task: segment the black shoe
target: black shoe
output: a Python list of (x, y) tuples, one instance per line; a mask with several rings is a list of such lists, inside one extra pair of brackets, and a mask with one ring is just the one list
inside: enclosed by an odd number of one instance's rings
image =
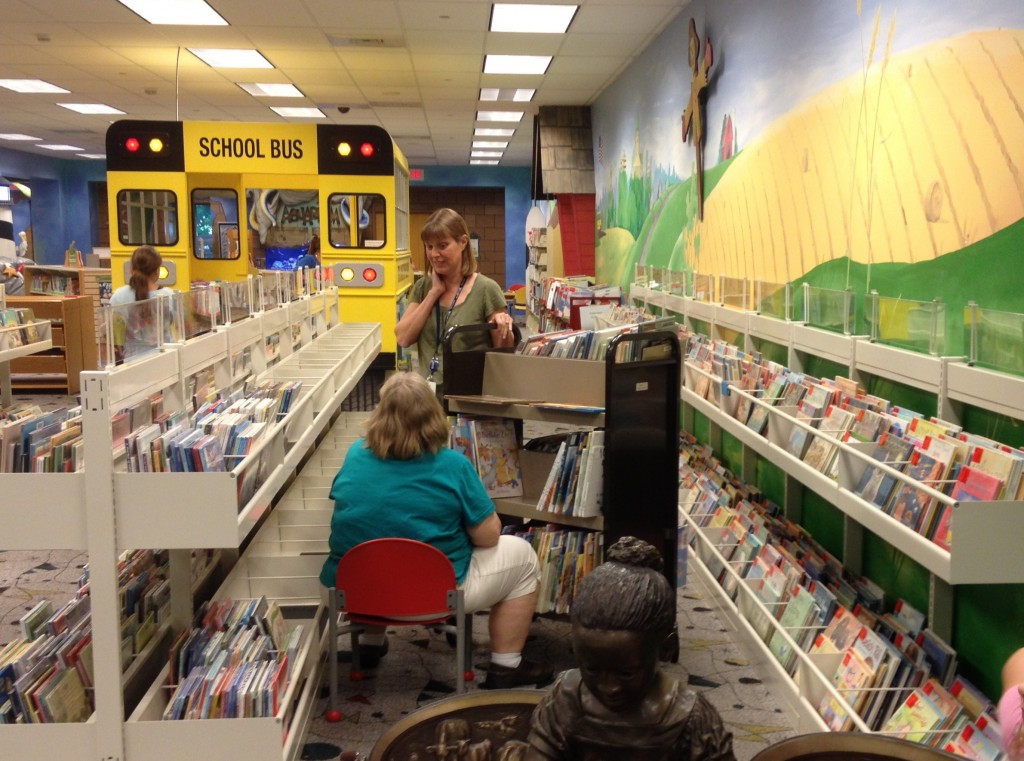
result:
[[(389, 641), (386, 637), (382, 645), (374, 645), (360, 644), (360, 666), (364, 669), (370, 669), (375, 668), (379, 665), (380, 661), (389, 651)], [(349, 650), (339, 650), (337, 653), (337, 659), (339, 663), (352, 663), (352, 652)]]
[(483, 689), (507, 689), (519, 686), (532, 685), (543, 687), (553, 681), (553, 670), (546, 664), (538, 663), (522, 658), (520, 664), (514, 668), (498, 665), (493, 662), (489, 664), (485, 680), (479, 685)]

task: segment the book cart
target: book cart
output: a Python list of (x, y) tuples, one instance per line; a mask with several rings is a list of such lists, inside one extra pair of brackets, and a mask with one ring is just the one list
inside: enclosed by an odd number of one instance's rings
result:
[[(656, 331), (620, 334), (611, 340), (605, 361), (530, 356), (498, 351), (445, 353), (445, 394), (458, 394), (460, 399), (448, 399), (449, 411), (551, 423), (570, 428), (605, 428), (602, 514), (591, 519), (538, 511), (537, 502), (555, 455), (520, 449), (524, 497), (494, 499), (499, 515), (601, 531), (606, 546), (625, 535), (637, 536), (659, 549), (665, 561), (664, 571), (672, 584), (676, 585), (680, 350), (675, 333)], [(582, 406), (604, 412), (544, 409), (523, 401), (527, 399), (542, 402)], [(489, 398), (485, 402), (465, 398), (475, 394)]]
[[(193, 606), (190, 559), (193, 548), (221, 548), (228, 566), (258, 527), (273, 514), (276, 498), (296, 473), (381, 347), (380, 324), (339, 324), (338, 293), (333, 287), (253, 310), (250, 315), (127, 364), (81, 374), (86, 470), (67, 474), (2, 474), (0, 484), (5, 493), (0, 512), (5, 525), (3, 548), (86, 550), (89, 556), (93, 641), (95, 711), (86, 723), (0, 725), (0, 742), (13, 759), (179, 759), (183, 748), (217, 748), (218, 757), (228, 759), (297, 759), (311, 714), (319, 672), (325, 606), (310, 598), (309, 590), (316, 590), (315, 572), (297, 580), (287, 563), (256, 566), (244, 555), (236, 562), (214, 597), (284, 596), (281, 606), (289, 626), (304, 622), (304, 635), (279, 712), (271, 718), (176, 721), (160, 720), (168, 699), (166, 652), (173, 631), (189, 625)], [(166, 409), (184, 408), (192, 374), (213, 371), (219, 388), (229, 388), (251, 374), (258, 380), (300, 380), (302, 387), (294, 403), (251, 451), (227, 472), (131, 473), (115, 449), (110, 420), (112, 413), (161, 391)], [(117, 557), (124, 549), (159, 548), (170, 551), (171, 620), (133, 664), (134, 675), (121, 674)], [(240, 485), (260, 471), (247, 500), (239, 499)], [(288, 587), (300, 584), (306, 597), (296, 602)], [(246, 369), (238, 359), (243, 352), (252, 360)], [(267, 345), (281, 347), (268, 361)]]
[[(800, 524), (801, 491), (810, 489), (844, 513), (843, 564), (856, 574), (861, 572), (865, 531), (870, 531), (926, 569), (929, 575), (927, 616), (932, 630), (949, 642), (953, 627), (953, 586), (964, 584), (1024, 584), (1024, 566), (1017, 563), (993, 563), (990, 558), (1015, 557), (1024, 527), (1024, 504), (1018, 501), (959, 502), (871, 458), (871, 443), (831, 441), (837, 447), (837, 479), (827, 477), (784, 448), (794, 427), (804, 428), (810, 437), (823, 434), (795, 417), (796, 408), (767, 405), (730, 382), (711, 375), (712, 401), (691, 390), (706, 371), (684, 362), (682, 397), (684, 427), (692, 431), (695, 411), (708, 418), (711, 447), (720, 452), (723, 431), (738, 440), (742, 446), (741, 479), (755, 483), (758, 458), (763, 458), (786, 473), (784, 514)], [(672, 312), (689, 324), (696, 320), (707, 326), (713, 338), (737, 332), (752, 343), (762, 338), (788, 347), (789, 368), (799, 372), (807, 355), (822, 356), (848, 368), (849, 378), (882, 377), (936, 394), (939, 418), (956, 421), (961, 404), (969, 404), (1024, 420), (1024, 378), (969, 366), (962, 357), (941, 357), (873, 342), (868, 337), (833, 332), (799, 323), (635, 285), (629, 291), (632, 301)], [(802, 731), (827, 731), (827, 726), (814, 708), (828, 692), (846, 709), (857, 731), (869, 731), (855, 711), (835, 691), (830, 678), (838, 663), (838, 655), (807, 654), (797, 645), (719, 551), (724, 530), (697, 527), (680, 508), (680, 520), (688, 524), (695, 538), (696, 562), (691, 565), (738, 632), (765, 653), (764, 662), (776, 678), (778, 691), (798, 715)], [(948, 552), (864, 499), (853, 490), (869, 463), (954, 509), (955, 542)], [(789, 676), (748, 622), (756, 616), (767, 616), (799, 660), (793, 677)], [(768, 411), (767, 437), (760, 435), (736, 419), (734, 411), (741, 396)], [(723, 593), (708, 565), (723, 566), (735, 578), (738, 594), (735, 602)]]

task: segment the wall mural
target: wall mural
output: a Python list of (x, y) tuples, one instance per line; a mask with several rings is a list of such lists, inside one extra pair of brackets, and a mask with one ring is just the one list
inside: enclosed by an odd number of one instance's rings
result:
[[(593, 106), (598, 214), (597, 276), (600, 281), (629, 284), (636, 264), (781, 283), (806, 280), (820, 286), (930, 301), (937, 297), (959, 310), (970, 298), (990, 308), (1024, 311), (1024, 274), (994, 280), (992, 271), (1022, 272), (1020, 242), (1024, 222), (1024, 4), (1011, 0), (964, 4), (949, 0), (905, 0), (896, 2), (824, 4), (806, 0), (778, 4), (744, 0), (723, 4), (695, 0)], [(693, 149), (679, 139), (678, 120), (690, 112), (695, 59), (683, 60), (680, 51), (691, 49), (688, 26), (692, 14), (697, 27), (720, 47), (703, 126), (709, 140), (703, 162), (694, 159)], [(703, 221), (696, 187), (702, 174), (706, 185)]]

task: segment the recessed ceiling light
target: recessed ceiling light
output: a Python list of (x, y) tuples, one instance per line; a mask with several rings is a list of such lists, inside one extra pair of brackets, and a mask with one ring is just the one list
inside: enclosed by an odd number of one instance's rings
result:
[(55, 151), (69, 151), (80, 152), (84, 150), (83, 148), (75, 146), (63, 144), (39, 144), (37, 147)]
[(518, 122), (522, 119), (524, 112), (500, 111), (477, 111), (477, 121), (494, 122)]
[(125, 112), (104, 104), (92, 103), (58, 103), (57, 105), (82, 114), (124, 114)]
[(318, 108), (314, 107), (271, 107), (271, 109), (282, 117), (291, 118), (325, 118), (325, 114)]
[(0, 86), (21, 93), (69, 93), (69, 91), (39, 79), (0, 79)]
[(523, 88), (482, 88), (480, 92), (480, 101), (506, 101), (529, 102), (533, 97), (536, 91), (535, 89)]
[(476, 128), (474, 131), (474, 136), (487, 137), (510, 137), (514, 135), (516, 129), (508, 128)]
[(469, 162), (470, 165), (488, 165), (493, 166), (499, 164), (499, 161), (495, 160), (485, 159), (471, 159)]
[(576, 5), (513, 4), (495, 3), (492, 8), (490, 31), (495, 32), (546, 33), (565, 33), (579, 7)]
[(472, 148), (477, 149), (498, 149), (496, 148), (504, 149), (508, 147), (508, 142), (494, 141), (482, 141), (474, 140), (472, 143)]
[(476, 158), (495, 158), (500, 159), (503, 154), (501, 151), (484, 151), (473, 150), (471, 153), (471, 157)]
[(251, 95), (259, 97), (304, 97), (303, 93), (291, 83), (237, 83), (240, 87)]
[(0, 133), (0, 139), (12, 141), (40, 141), (40, 138), (19, 133)]
[(485, 58), (483, 73), (490, 74), (509, 74), (532, 75), (545, 74), (553, 56), (517, 55), (501, 55), (487, 54)]
[(226, 26), (228, 22), (203, 0), (175, 0), (171, 3), (166, 0), (119, 0), (120, 3), (150, 23), (157, 25), (209, 25)]
[(253, 49), (226, 49), (190, 48), (188, 50), (213, 68), (249, 68), (270, 69), (274, 68), (270, 62), (257, 51)]
[(87, 153), (80, 153), (79, 156), (83, 158), (92, 159), (105, 159), (107, 155), (100, 153), (101, 154)]

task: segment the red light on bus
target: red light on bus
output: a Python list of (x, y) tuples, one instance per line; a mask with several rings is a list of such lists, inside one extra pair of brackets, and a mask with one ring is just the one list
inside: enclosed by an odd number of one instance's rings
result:
[(373, 156), (375, 150), (373, 145), (368, 142), (364, 142), (360, 147), (360, 152), (363, 156), (368, 158)]
[(140, 143), (138, 139), (133, 137), (128, 137), (125, 141), (124, 145), (126, 150), (129, 152), (134, 153), (138, 151), (140, 147)]
[(376, 270), (368, 267), (364, 269), (362, 274), (365, 282), (370, 283), (374, 282), (377, 278), (378, 274)]

